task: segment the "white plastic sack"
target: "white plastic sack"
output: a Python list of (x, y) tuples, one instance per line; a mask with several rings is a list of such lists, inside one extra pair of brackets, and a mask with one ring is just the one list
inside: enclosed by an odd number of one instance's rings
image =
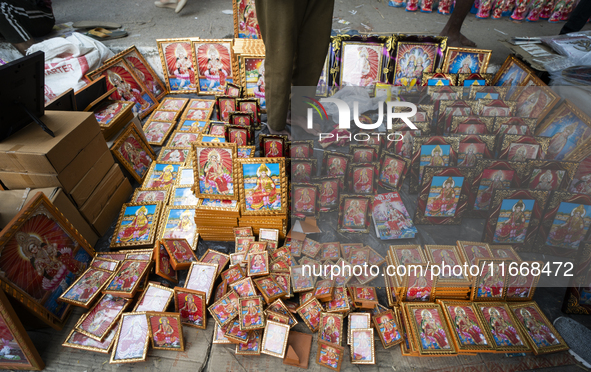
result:
[(86, 85), (84, 78), (85, 74), (101, 66), (105, 60), (112, 57), (113, 53), (102, 43), (94, 39), (79, 33), (72, 33), (72, 35), (65, 38), (52, 38), (31, 46), (27, 51), (27, 55), (42, 50), (45, 54), (45, 101), (46, 103), (67, 90), (71, 88), (78, 90)]

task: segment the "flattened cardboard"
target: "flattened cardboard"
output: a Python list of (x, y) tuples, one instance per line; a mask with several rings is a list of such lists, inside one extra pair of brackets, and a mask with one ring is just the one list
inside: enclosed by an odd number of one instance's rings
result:
[[(287, 345), (287, 349), (286, 356), (283, 361), (283, 364), (291, 365), (306, 369), (308, 368), (310, 353), (311, 353), (312, 339), (312, 335), (291, 330), (289, 334)], [(299, 360), (299, 364), (292, 364), (287, 361), (289, 354), (290, 347), (296, 353)]]
[(299, 358), (297, 354), (291, 345), (288, 345), (285, 358), (284, 357), (283, 363), (286, 364), (299, 367)]
[(113, 195), (112, 195), (91, 225), (98, 234), (99, 236), (103, 236), (107, 231), (117, 216), (123, 203), (127, 201), (133, 190), (128, 178), (123, 178), (123, 180)]
[(114, 164), (106, 175), (98, 185), (84, 204), (80, 209), (80, 213), (89, 221), (94, 221), (103, 209), (117, 189), (119, 185), (123, 182), (124, 176), (120, 169), (119, 164)]
[(99, 125), (92, 113), (82, 112), (47, 111), (41, 119), (54, 133), (56, 137), (51, 137), (46, 133), (35, 123), (30, 124), (0, 143), (0, 171), (25, 172), (47, 174), (58, 174), (81, 152), (100, 131)]
[(76, 205), (79, 207), (83, 206), (98, 185), (105, 177), (109, 171), (113, 166), (115, 162), (111, 153), (106, 151), (102, 156), (100, 156), (94, 165), (70, 192), (70, 195)]

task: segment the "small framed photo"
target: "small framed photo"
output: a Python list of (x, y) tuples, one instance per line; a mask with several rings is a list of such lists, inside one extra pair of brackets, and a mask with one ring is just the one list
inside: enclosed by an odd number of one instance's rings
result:
[(206, 303), (209, 303), (210, 298), (213, 290), (213, 286), (215, 279), (217, 276), (217, 264), (213, 264), (197, 262), (193, 262), (190, 267), (185, 284), (185, 288), (200, 291), (206, 293)]
[(214, 136), (221, 136), (225, 137), (227, 134), (227, 123), (219, 122), (221, 123), (214, 122), (210, 122), (209, 128), (208, 129), (207, 134)]
[(348, 292), (345, 286), (339, 286), (335, 287), (332, 300), (326, 303), (326, 311), (329, 312), (345, 313), (350, 310)]
[(155, 270), (155, 274), (173, 283), (178, 283), (178, 273), (173, 268), (171, 262), (170, 256), (164, 245), (162, 241), (158, 241), (154, 249)]
[(478, 259), (476, 264), (479, 268), (480, 275), (474, 277), (473, 282), (471, 296), (471, 301), (504, 301), (507, 282), (507, 273), (503, 268), (508, 265), (506, 261), (499, 259)]
[[(438, 88), (443, 87), (448, 87), (457, 85), (457, 74), (447, 73), (424, 73), (422, 76), (421, 85), (430, 87), (434, 87)], [(435, 91), (438, 93), (433, 93), (433, 100), (436, 100), (436, 98), (442, 99), (441, 96), (441, 92)]]
[(537, 160), (530, 160), (527, 162), (528, 168), (529, 178), (524, 182), (521, 183), (523, 187), (533, 190), (562, 191), (567, 191), (568, 186), (572, 181), (579, 166), (578, 162), (555, 161)]
[(119, 269), (107, 285), (103, 290), (103, 293), (107, 293), (126, 298), (132, 298), (135, 294), (139, 286), (150, 268), (150, 261), (130, 260), (124, 260)]
[(306, 141), (291, 141), (290, 154), (291, 158), (311, 158), (313, 154), (314, 150), (314, 142), (310, 140)]
[(266, 313), (270, 312), (274, 312), (289, 317), (289, 323), (290, 327), (294, 327), (298, 322), (293, 314), (297, 313), (297, 308), (293, 310), (293, 306), (287, 307), (281, 299), (277, 299), (267, 307), (265, 311)]
[(214, 293), (213, 302), (216, 302), (224, 296), (228, 291), (228, 285), (227, 281), (223, 280), (217, 286), (215, 291)]
[(373, 323), (384, 348), (387, 349), (404, 341), (401, 333), (399, 324), (400, 324), (399, 318), (393, 310), (387, 309), (389, 310), (379, 313), (373, 317)]
[(229, 117), (229, 123), (232, 125), (251, 128), (254, 128), (255, 125), (254, 120), (254, 114), (249, 112), (233, 111), (235, 112), (230, 112)]
[(232, 342), (228, 339), (225, 337), (226, 329), (221, 327), (216, 323), (214, 325), (214, 330), (212, 342), (214, 344), (231, 344), (234, 342)]
[(134, 125), (130, 125), (115, 141), (111, 149), (116, 158), (123, 166), (139, 183), (143, 182), (155, 158), (153, 151), (148, 143), (146, 143), (144, 137), (138, 132), (138, 128)]
[(235, 239), (235, 252), (238, 253), (247, 253), (247, 252), (249, 248), (250, 244), (255, 242), (255, 237), (253, 236), (236, 236)]
[(140, 249), (136, 250), (126, 251), (127, 252), (125, 258), (126, 260), (130, 259), (137, 260), (143, 260), (152, 261), (153, 256), (154, 254), (154, 250), (152, 249)]
[(498, 158), (516, 162), (525, 162), (530, 159), (534, 160), (547, 158), (553, 160), (544, 154), (548, 152), (551, 139), (550, 137), (535, 136), (525, 136), (521, 135), (505, 134), (499, 147), (498, 151)]
[(244, 297), (239, 299), (239, 312), (240, 326), (242, 330), (250, 330), (261, 329), (265, 328), (265, 315), (263, 311), (263, 301), (262, 297), (258, 296), (254, 296), (250, 297)]
[(285, 171), (285, 160), (282, 158), (253, 158), (251, 159), (237, 159), (238, 163), (238, 172), (240, 193), (241, 213), (245, 215), (271, 215), (287, 212), (287, 181)]
[(329, 212), (334, 211), (338, 208), (340, 188), (341, 184), (343, 184), (343, 177), (319, 177), (312, 180), (317, 183), (319, 192), (318, 199), (319, 208), (319, 212)]
[(411, 160), (404, 157), (389, 153), (384, 151), (381, 156), (378, 180), (380, 186), (392, 190), (398, 190), (402, 185), (407, 172), (410, 168)]
[(110, 364), (125, 363), (131, 363), (145, 361), (148, 347), (150, 333), (146, 313), (132, 313), (123, 314), (118, 329), (112, 354), (111, 353)]
[(229, 284), (231, 284), (246, 277), (246, 274), (240, 265), (236, 264), (235, 264), (233, 265), (232, 265), (226, 270), (221, 273), (221, 278)]
[(254, 283), (261, 293), (267, 303), (270, 303), (276, 299), (284, 296), (290, 293), (289, 291), (285, 291), (280, 284), (275, 281), (271, 276), (266, 276), (261, 278), (253, 279)]
[(239, 306), (240, 296), (232, 290), (229, 292), (208, 308), (208, 310), (216, 322), (222, 327), (230, 323), (235, 317), (239, 316), (240, 307)]
[(323, 155), (323, 169), (322, 174), (328, 176), (345, 176), (348, 166), (352, 161), (352, 155), (345, 154), (329, 151), (325, 151)]
[(179, 170), (182, 165), (180, 162), (174, 163), (154, 162), (150, 168), (142, 187), (149, 188), (166, 188), (175, 184)]
[(511, 304), (509, 307), (515, 319), (532, 349), (535, 355), (537, 355), (554, 352), (568, 350), (568, 346), (557, 331), (546, 317), (539, 307), (536, 302), (530, 302), (519, 304)]
[(118, 328), (117, 323), (114, 328), (110, 331), (107, 337), (105, 337), (104, 341), (97, 341), (88, 337), (85, 335), (73, 329), (68, 336), (62, 345), (62, 346), (81, 350), (86, 351), (91, 351), (104, 354), (109, 354), (113, 345)]
[(266, 311), (265, 313), (267, 321), (268, 320), (269, 320), (277, 322), (283, 324), (289, 325), (289, 317), (272, 311)]
[(162, 312), (166, 311), (174, 296), (174, 290), (151, 282), (150, 282), (138, 300), (133, 310), (135, 312), (153, 311), (158, 312)]
[[(527, 275), (507, 276), (505, 299), (507, 301), (532, 301), (540, 277), (532, 274), (530, 269), (530, 271)], [(543, 267), (543, 263), (538, 261), (524, 261), (528, 267), (539, 265), (539, 267)], [(511, 261), (506, 260), (506, 265), (509, 265)]]
[(90, 267), (59, 297), (59, 301), (68, 303), (88, 309), (94, 301), (100, 294), (103, 287), (109, 283), (114, 273), (111, 271)]
[(417, 341), (414, 343), (418, 348), (419, 355), (451, 355), (456, 353), (456, 349), (442, 309), (439, 304), (420, 304), (406, 303), (405, 308), (410, 326), (410, 332), (412, 332), (412, 337)]
[(313, 176), (315, 176), (317, 171), (317, 159), (297, 159), (291, 159), (290, 173), (291, 181), (295, 183), (311, 183)]
[(246, 343), (240, 343), (236, 345), (235, 354), (238, 355), (260, 355), (261, 351), (262, 330), (255, 330), (249, 332), (248, 339)]
[(165, 141), (170, 133), (175, 127), (175, 123), (171, 121), (170, 122), (164, 121), (154, 121), (150, 120), (144, 125), (143, 130), (149, 145), (158, 146), (162, 146)]
[(344, 348), (336, 344), (320, 340), (318, 340), (318, 348), (317, 352), (316, 363), (322, 366), (336, 371), (340, 371), (342, 362), (344, 357)]
[(171, 190), (170, 189), (171, 198), (168, 205), (177, 206), (194, 206), (198, 205), (199, 199), (194, 195), (193, 190), (193, 186), (189, 184), (185, 185), (181, 185), (173, 186)]
[(164, 72), (165, 81), (171, 93), (198, 93), (198, 85), (195, 78), (196, 72), (191, 41), (190, 39), (163, 39), (157, 40), (158, 48)]
[(369, 215), (373, 197), (369, 196), (353, 195), (340, 195), (339, 210), (339, 214), (337, 227), (337, 231), (341, 232), (360, 233), (368, 233), (369, 231), (370, 220)]
[(234, 227), (233, 230), (235, 237), (252, 237), (254, 236), (253, 232), (252, 227)]
[(218, 108), (218, 120), (225, 122), (229, 122), (229, 116), (230, 112), (236, 112), (236, 98), (227, 96), (216, 96), (216, 105)]
[(322, 246), (320, 256), (322, 260), (331, 260), (335, 261), (339, 259), (340, 257), (340, 246), (339, 242), (329, 242), (327, 243), (322, 243)]
[(308, 301), (297, 309), (297, 312), (311, 331), (314, 332), (318, 331), (320, 326), (320, 318), (323, 311), (323, 307), (317, 299), (313, 297)]
[(277, 242), (279, 239), (279, 230), (277, 229), (260, 228), (259, 231), (259, 240), (262, 241), (266, 241)]
[(292, 204), (292, 217), (298, 219), (304, 219), (308, 217), (315, 217), (318, 213), (318, 189), (317, 185), (300, 183), (292, 183), (292, 192), (291, 194), (293, 199)]
[(423, 178), (423, 171), (426, 166), (444, 166), (448, 167), (456, 164), (457, 156), (459, 149), (459, 142), (461, 140), (457, 137), (435, 136), (429, 137), (415, 137), (413, 144), (413, 153), (411, 163), (409, 193), (418, 193), (421, 187)]
[(309, 291), (314, 290), (316, 277), (312, 275), (311, 271), (306, 273), (303, 265), (290, 266), (290, 272), (292, 279), (292, 285), (294, 293)]
[[(252, 144), (252, 130), (248, 127), (244, 127), (232, 125), (227, 127), (226, 139), (227, 137), (227, 142), (236, 144), (237, 148), (243, 147), (247, 147)], [(246, 158), (251, 157), (249, 152), (248, 156), (236, 156)], [(251, 154), (254, 155), (254, 152)]]
[(373, 328), (367, 329), (353, 329), (351, 332), (351, 364), (375, 364), (375, 350)]
[(137, 188), (134, 193), (131, 199), (131, 203), (155, 202), (157, 201), (162, 202), (163, 205), (167, 203), (169, 195), (169, 190), (165, 189)]
[(90, 267), (101, 269), (113, 272), (116, 270), (120, 262), (119, 261), (101, 257), (97, 255), (98, 256), (95, 256), (91, 262)]
[(232, 289), (238, 293), (240, 297), (256, 296), (257, 294), (256, 288), (251, 278), (247, 277), (231, 284)]
[(353, 163), (349, 165), (348, 173), (349, 185), (349, 192), (361, 195), (372, 195), (376, 193), (378, 176), (378, 163), (357, 164)]
[(111, 248), (132, 247), (143, 247), (153, 245), (158, 226), (158, 221), (162, 207), (161, 202), (144, 202), (142, 203), (128, 203), (124, 204), (120, 213), (111, 244)]
[(477, 315), (474, 303), (466, 301), (456, 301), (446, 300), (441, 302), (441, 306), (449, 322), (451, 330), (454, 335), (454, 341), (459, 352), (481, 352), (494, 351), (493, 343), (489, 338), (487, 333), (481, 320)]
[(230, 264), (233, 265), (239, 265), (245, 269), (246, 267), (245, 263), (246, 256), (244, 252), (240, 252), (242, 253), (234, 253), (229, 255), (230, 257)]
[(351, 145), (349, 149), (349, 153), (352, 157), (352, 163), (371, 163), (377, 161), (378, 159), (379, 146), (373, 145)]
[(218, 275), (220, 275), (225, 268), (228, 263), (229, 263), (230, 259), (229, 255), (224, 254), (220, 252), (210, 249), (208, 249), (202, 257), (200, 262), (207, 263), (214, 263), (218, 265)]
[(284, 358), (290, 327), (287, 325), (271, 321), (267, 321), (265, 327), (261, 349), (261, 353), (281, 358)]
[(150, 328), (150, 336), (152, 347), (153, 349), (179, 351), (184, 351), (183, 329), (182, 328), (180, 314), (176, 313), (152, 312), (147, 312), (146, 314)]
[(281, 135), (259, 135), (260, 147), (261, 156), (269, 158), (280, 157), (284, 157), (285, 153), (286, 137)]
[(170, 257), (170, 262), (174, 270), (185, 270), (190, 267), (192, 262), (198, 261), (197, 257), (189, 244), (185, 239), (162, 239), (160, 242), (163, 244)]
[(348, 318), (348, 333), (347, 344), (350, 345), (352, 338), (352, 330), (357, 329), (364, 329), (371, 328), (371, 315), (368, 313), (362, 313), (357, 312), (353, 313), (349, 313)]
[(103, 341), (110, 333), (117, 323), (122, 313), (131, 304), (131, 299), (127, 299), (109, 294), (104, 294), (98, 302), (86, 313), (82, 316), (75, 327), (76, 332), (84, 335), (89, 338), (99, 342)]
[(267, 250), (262, 252), (258, 252), (248, 253), (246, 258), (247, 262), (247, 270), (248, 276), (261, 276), (268, 275), (270, 270), (269, 269), (269, 263), (268, 254)]
[(319, 341), (322, 340), (337, 345), (341, 345), (343, 337), (343, 315), (339, 314), (333, 313), (322, 312), (320, 317), (319, 334)]
[[(197, 250), (198, 246), (199, 236), (195, 220), (196, 207), (190, 206), (172, 206), (168, 205), (164, 210), (160, 220), (159, 233), (159, 239), (169, 239), (186, 240), (192, 250)], [(200, 203), (204, 202), (204, 200), (200, 199)], [(198, 204), (200, 207), (202, 204)]]
[(236, 170), (234, 165), (234, 161), (237, 157), (235, 144), (225, 143), (197, 143), (193, 145), (193, 152), (195, 159), (194, 163), (195, 191), (195, 196), (203, 198), (226, 199), (233, 200), (238, 198), (238, 190), (234, 187), (237, 185)]
[(157, 159), (158, 162), (182, 163), (186, 163), (186, 162), (190, 157), (190, 148), (182, 147), (162, 147)]
[(492, 344), (496, 351), (514, 353), (532, 351), (527, 342), (521, 326), (519, 326), (507, 304), (503, 302), (480, 302), (474, 304), (478, 315)]
[(238, 146), (237, 149), (237, 154), (238, 158), (254, 158), (255, 152), (256, 151), (255, 146)]
[(433, 275), (431, 268), (423, 264), (406, 264), (406, 274), (403, 279), (404, 294), (403, 297), (404, 301), (411, 302), (432, 302), (434, 297), (438, 276)]
[(233, 343), (238, 344), (247, 342), (249, 333), (248, 331), (240, 329), (240, 322), (237, 316), (224, 327), (222, 327), (226, 329), (224, 336)]
[(242, 87), (238, 85), (232, 83), (226, 82), (225, 86), (225, 90), (224, 94), (227, 96), (239, 98), (242, 94)]
[(200, 136), (200, 133), (190, 132), (175, 130), (171, 135), (166, 145), (167, 147), (190, 148), (192, 143), (198, 140)]
[(373, 309), (378, 303), (378, 299), (375, 287), (360, 286), (358, 287), (349, 287), (352, 295), (352, 299), (355, 305), (360, 308), (367, 309)]
[(206, 309), (206, 296), (204, 292), (196, 291), (180, 287), (174, 287), (175, 311), (180, 314), (180, 320), (183, 325), (185, 325), (196, 328), (206, 329), (207, 322)]
[(448, 47), (446, 53), (442, 70), (444, 73), (459, 74), (471, 73), (476, 74), (482, 74), (486, 72), (492, 51), (479, 49), (468, 48)]
[(331, 300), (333, 296), (333, 292), (335, 288), (334, 285), (334, 280), (328, 279), (317, 281), (316, 285), (314, 289), (314, 297), (318, 299), (319, 301), (323, 302), (327, 302)]
[(302, 247), (302, 254), (309, 257), (313, 259), (314, 258), (319, 254), (321, 249), (322, 249), (322, 244), (308, 237), (307, 236), (304, 240)]
[[(198, 80), (199, 95), (215, 95), (224, 94), (226, 90), (226, 84), (231, 83), (236, 83), (238, 78), (234, 63), (235, 59), (233, 52), (234, 43), (232, 39), (210, 39), (206, 40), (192, 40), (192, 45), (193, 57), (196, 64), (195, 76)], [(216, 61), (214, 66), (213, 60)]]
[(255, 98), (243, 98), (237, 100), (237, 111), (248, 112), (253, 114), (254, 121), (257, 127), (260, 126), (260, 120), (261, 110), (260, 103), (259, 99)]

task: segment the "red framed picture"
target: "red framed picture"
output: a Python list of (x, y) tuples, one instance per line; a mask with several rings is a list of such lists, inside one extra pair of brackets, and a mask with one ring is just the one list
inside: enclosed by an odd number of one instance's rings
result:
[(207, 319), (206, 312), (206, 297), (205, 293), (180, 287), (174, 287), (175, 311), (179, 313), (181, 322), (184, 325), (197, 328), (206, 329)]
[(291, 160), (291, 181), (295, 183), (311, 183), (312, 177), (316, 175), (316, 169), (317, 159), (298, 159), (296, 160)]
[(318, 186), (311, 184), (294, 183), (292, 186), (292, 206), (291, 213), (293, 218), (300, 219), (304, 219), (308, 217), (318, 217)]
[(374, 163), (358, 164), (353, 163), (349, 165), (348, 173), (349, 187), (348, 192), (363, 195), (372, 195), (377, 191), (378, 169), (378, 162)]

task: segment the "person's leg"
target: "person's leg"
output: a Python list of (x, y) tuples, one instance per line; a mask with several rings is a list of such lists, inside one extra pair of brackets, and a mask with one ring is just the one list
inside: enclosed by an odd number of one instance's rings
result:
[(0, 0), (0, 34), (18, 50), (25, 56), (27, 50), (33, 43), (32, 38), (43, 36), (50, 32), (55, 24), (55, 20), (51, 9), (37, 7), (35, 1)]
[(461, 27), (475, 0), (457, 0), (453, 11), (447, 23), (444, 27), (440, 34), (442, 36), (447, 36), (448, 38), (447, 46), (464, 47), (476, 47), (476, 44), (460, 33)]
[(561, 30), (560, 32), (561, 36), (563, 34), (580, 31), (584, 26), (591, 16), (591, 0), (581, 0), (575, 9), (571, 13), (568, 20)]
[(285, 133), (285, 128), (292, 82), (292, 74), (294, 62), (294, 52), (297, 42), (297, 27), (301, 22), (301, 18), (306, 0), (254, 0), (260, 29), (266, 50), (265, 63), (265, 96), (267, 111), (267, 125), (272, 133)]
[[(305, 96), (314, 97), (319, 79), (327, 56), (330, 43), (330, 38), (334, 5), (334, 0), (308, 0), (303, 21), (299, 26), (298, 34), (298, 38), (293, 75), (293, 86), (298, 87), (300, 97), (292, 96), (292, 124), (299, 126), (308, 131), (305, 116), (301, 115), (306, 111), (301, 96)], [(314, 130), (308, 132), (315, 133)], [(307, 87), (305, 90), (301, 87)]]

